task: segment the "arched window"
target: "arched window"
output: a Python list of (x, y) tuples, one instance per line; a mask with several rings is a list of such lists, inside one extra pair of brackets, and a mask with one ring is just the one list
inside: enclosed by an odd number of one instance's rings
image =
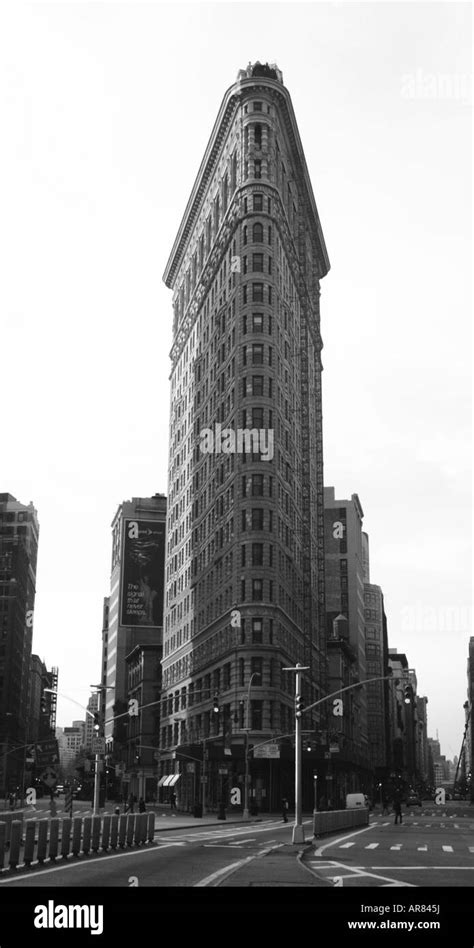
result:
[(263, 242), (263, 225), (260, 223), (255, 223), (253, 226), (253, 242), (259, 242), (257, 243)]
[(262, 128), (261, 124), (256, 124), (254, 128), (254, 135), (255, 145), (257, 148), (261, 148), (262, 144)]
[(247, 243), (247, 226), (244, 226), (243, 229), (243, 244), (246, 245)]

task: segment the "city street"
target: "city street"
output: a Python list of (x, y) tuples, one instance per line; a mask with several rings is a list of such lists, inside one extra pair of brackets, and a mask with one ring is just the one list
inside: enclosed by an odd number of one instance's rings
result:
[[(285, 824), (275, 815), (261, 822), (223, 826), (213, 824), (173, 830), (170, 816), (167, 828), (155, 833), (155, 845), (148, 848), (128, 850), (85, 858), (73, 859), (36, 869), (27, 874), (10, 875), (0, 879), (0, 886), (28, 887), (94, 887), (147, 886), (168, 887), (173, 886), (212, 887), (224, 884), (241, 885), (273, 885), (318, 886), (325, 885), (297, 862), (298, 853), (304, 846), (292, 846), (292, 823)], [(304, 823), (308, 844), (311, 840), (312, 819), (306, 819)], [(280, 849), (286, 858), (276, 860), (274, 856)]]
[(441, 809), (426, 801), (421, 808), (402, 808), (403, 823), (395, 826), (392, 812), (388, 816), (372, 815), (370, 825), (362, 830), (341, 832), (336, 838), (316, 840), (312, 849), (305, 852), (304, 863), (321, 880), (346, 887), (363, 886), (474, 886), (474, 808), (468, 804), (450, 801)]

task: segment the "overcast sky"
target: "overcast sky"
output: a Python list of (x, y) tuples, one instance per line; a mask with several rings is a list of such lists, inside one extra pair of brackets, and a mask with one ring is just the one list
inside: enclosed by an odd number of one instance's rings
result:
[[(443, 752), (450, 758), (459, 753), (463, 733), (468, 645), (471, 629), (470, 364), (471, 117), (469, 93), (472, 71), (470, 5), (451, 3), (95, 3), (14, 3), (3, 3), (0, 14), (0, 228), (2, 275), (0, 282), (2, 438), (0, 452), (0, 489), (38, 507), (40, 538), (33, 650), (59, 670), (59, 690), (84, 705), (100, 673), (102, 601), (109, 589), (112, 518), (121, 500), (166, 491), (172, 294), (162, 284), (163, 271), (224, 93), (250, 59), (277, 63), (291, 94), (332, 267), (322, 286), (325, 481), (342, 499), (358, 492), (370, 541), (371, 577), (384, 591), (390, 646), (404, 652), (417, 673), (419, 693), (428, 695), (429, 735), (439, 734)], [(81, 716), (81, 710), (62, 697), (57, 721), (62, 726)]]

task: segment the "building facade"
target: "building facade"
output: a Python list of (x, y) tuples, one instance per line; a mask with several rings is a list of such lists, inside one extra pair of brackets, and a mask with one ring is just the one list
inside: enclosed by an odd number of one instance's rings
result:
[[(106, 741), (107, 761), (115, 773), (113, 791), (117, 799), (133, 791), (137, 797), (145, 793), (151, 798), (151, 778), (157, 776), (155, 757), (159, 743), (159, 724), (163, 617), (166, 505), (166, 495), (156, 494), (147, 498), (135, 498), (120, 505), (112, 523), (112, 562), (110, 596), (104, 600), (102, 631), (102, 679), (100, 713)], [(149, 692), (149, 648), (153, 654), (154, 693), (153, 729), (150, 724), (150, 710), (140, 710)], [(138, 686), (131, 671), (132, 657), (138, 649), (145, 648), (147, 659), (145, 665), (140, 666), (145, 675)], [(129, 701), (140, 692), (137, 715), (128, 715)], [(135, 682), (130, 693), (131, 681)]]
[[(336, 499), (334, 487), (324, 487), (326, 610), (326, 625), (329, 671), (329, 689), (331, 693), (367, 679), (365, 632), (364, 571), (367, 563), (368, 548), (362, 533), (363, 512), (358, 496), (354, 493), (349, 501)], [(336, 799), (344, 799), (347, 792), (360, 790), (372, 795), (373, 783), (369, 746), (367, 708), (367, 688), (349, 690), (343, 697), (343, 714), (338, 721), (328, 715), (329, 742), (334, 749), (339, 744), (338, 754), (331, 752), (333, 795)]]
[[(237, 81), (225, 94), (164, 274), (164, 282), (173, 292), (173, 317), (168, 510), (161, 745), (163, 778), (173, 775), (181, 804), (191, 806), (200, 793), (202, 770), (206, 769), (207, 803), (227, 802), (232, 787), (243, 794), (246, 733), (254, 747), (275, 737), (280, 756), (270, 761), (252, 753), (250, 797), (254, 807), (276, 806), (282, 794), (293, 796), (291, 734), (294, 729), (294, 676), (283, 669), (298, 662), (305, 666), (304, 697), (307, 706), (326, 693), (323, 466), (321, 392), (320, 281), (330, 268), (326, 248), (290, 97), (278, 67), (256, 63), (239, 72)], [(302, 725), (312, 733), (320, 721), (319, 711), (306, 714)], [(312, 774), (304, 775), (306, 795), (312, 794)]]
[(24, 746), (27, 740), (29, 679), (36, 583), (36, 572), (39, 532), (37, 513), (32, 503), (26, 506), (17, 501), (10, 493), (0, 493), (0, 741), (3, 751), (0, 760), (0, 790), (5, 793), (20, 786), (24, 767)]

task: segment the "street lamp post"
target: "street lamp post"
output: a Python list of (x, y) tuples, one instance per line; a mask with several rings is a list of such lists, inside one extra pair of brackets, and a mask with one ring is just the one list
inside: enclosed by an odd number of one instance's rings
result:
[(250, 722), (250, 692), (252, 681), (254, 677), (260, 677), (260, 672), (255, 672), (251, 674), (248, 687), (247, 698), (247, 726), (245, 730), (245, 753), (244, 798), (243, 820), (249, 820), (249, 754), (248, 744), (249, 740)]

